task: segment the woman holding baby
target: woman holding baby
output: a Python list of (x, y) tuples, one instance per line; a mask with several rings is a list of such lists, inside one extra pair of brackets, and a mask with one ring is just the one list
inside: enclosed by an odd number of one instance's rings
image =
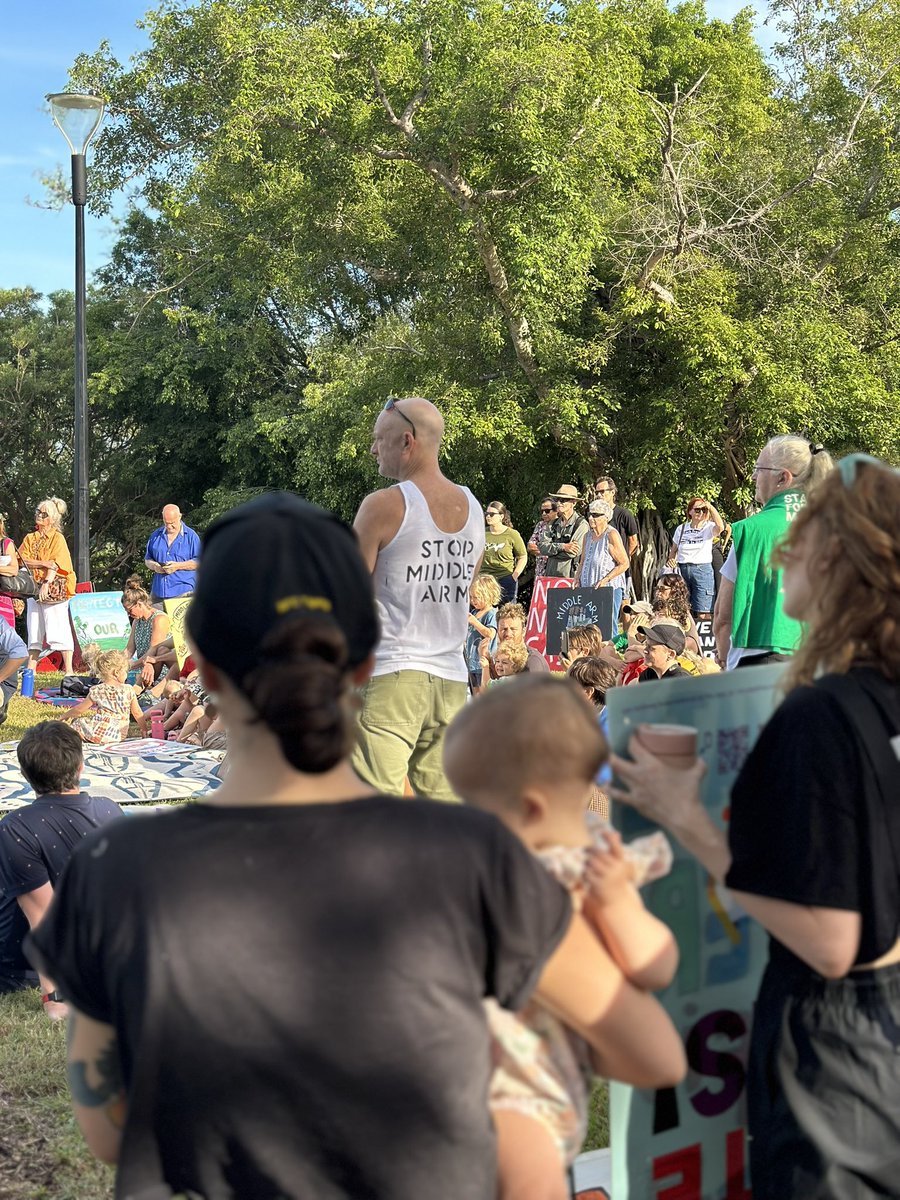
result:
[[(467, 807), (379, 795), (354, 775), (355, 695), (370, 672), (379, 631), (370, 575), (351, 529), (330, 514), (288, 493), (273, 492), (235, 509), (210, 526), (186, 629), (200, 673), (228, 733), (230, 771), (224, 784), (199, 803), (109, 827), (76, 852), (58, 886), (50, 913), (33, 935), (33, 955), (70, 1003), (69, 1073), (76, 1116), (94, 1153), (118, 1166), (117, 1193), (395, 1200), (495, 1200), (498, 1152), (487, 1101), (492, 1065), (484, 996), (514, 1011), (535, 996), (587, 1041), (602, 1072), (645, 1087), (671, 1086), (685, 1074), (684, 1046), (656, 999), (630, 980), (573, 907), (570, 895), (496, 816)], [(584, 703), (574, 698), (588, 740), (582, 772), (588, 782), (605, 748)], [(237, 580), (233, 563), (253, 544), (257, 571)]]
[(900, 1115), (900, 770), (896, 748), (900, 734), (900, 473), (875, 459), (853, 454), (814, 487), (773, 560), (783, 570), (784, 612), (807, 625), (806, 636), (786, 671), (787, 694), (755, 744), (732, 790), (728, 835), (714, 823), (698, 797), (704, 764), (683, 772), (666, 768), (632, 738), (632, 761), (613, 759), (625, 787), (611, 793), (668, 829), (770, 934), (770, 958), (755, 1006), (747, 1085), (753, 1200), (857, 1200), (898, 1194)]

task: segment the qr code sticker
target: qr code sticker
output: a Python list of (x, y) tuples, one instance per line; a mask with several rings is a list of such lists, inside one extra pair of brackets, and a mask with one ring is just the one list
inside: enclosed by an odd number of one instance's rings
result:
[(750, 749), (750, 729), (747, 725), (729, 729), (719, 730), (717, 737), (717, 766), (718, 774), (723, 775), (736, 773), (742, 765)]

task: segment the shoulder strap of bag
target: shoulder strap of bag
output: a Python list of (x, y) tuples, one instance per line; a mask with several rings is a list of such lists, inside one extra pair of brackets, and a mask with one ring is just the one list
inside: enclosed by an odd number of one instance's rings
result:
[(884, 811), (886, 829), (896, 869), (900, 876), (900, 849), (897, 844), (900, 833), (900, 815), (897, 811), (897, 801), (900, 796), (900, 760), (895, 752), (881, 706), (870, 690), (857, 676), (849, 674), (820, 680), (817, 685), (824, 687), (840, 705), (846, 718), (855, 731), (863, 752), (869, 760), (874, 772)]

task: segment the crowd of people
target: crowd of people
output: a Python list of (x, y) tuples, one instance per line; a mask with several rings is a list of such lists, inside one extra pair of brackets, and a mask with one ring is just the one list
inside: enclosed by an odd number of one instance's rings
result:
[[(134, 625), (126, 654), (99, 656), (89, 705), (57, 728), (59, 771), (36, 773), (24, 738), (19, 760), (38, 797), (28, 814), (78, 809), (77, 829), (51, 863), (38, 820), (26, 820), (42, 905), (4, 857), (23, 830), (0, 821), (0, 902), (32, 930), (26, 948), (50, 1016), (69, 1014), (69, 1080), (76, 1116), (94, 1153), (118, 1165), (117, 1195), (286, 1196), (563, 1200), (567, 1169), (584, 1141), (587, 1096), (595, 1074), (649, 1088), (673, 1087), (687, 1071), (683, 1043), (653, 993), (673, 980), (679, 952), (671, 931), (644, 908), (638, 888), (669, 870), (672, 846), (662, 832), (624, 847), (605, 819), (606, 799), (636, 807), (681, 843), (771, 935), (770, 963), (756, 1003), (748, 1085), (753, 1193), (757, 1200), (847, 1200), (893, 1194), (900, 1105), (900, 819), (894, 812), (900, 765), (900, 473), (861, 455), (833, 464), (824, 449), (796, 436), (775, 437), (760, 451), (753, 474), (760, 512), (729, 527), (710, 500), (691, 498), (649, 600), (635, 597), (631, 572), (640, 532), (605, 475), (584, 496), (570, 483), (547, 495), (527, 543), (500, 500), (483, 505), (439, 469), (443, 418), (427, 399), (390, 398), (375, 422), (372, 452), (388, 485), (364, 498), (353, 528), (290, 493), (269, 493), (224, 515), (194, 545), (175, 510), (148, 546), (152, 593), (130, 580), (123, 597)], [(628, 758), (607, 759), (606, 700), (611, 689), (788, 659), (784, 700), (752, 749), (732, 791), (728, 832), (716, 826), (699, 800), (704, 763), (676, 771), (632, 738)], [(140, 820), (109, 821), (78, 792), (73, 754), (103, 721), (123, 728), (138, 693), (150, 695), (168, 724), (202, 706), (227, 738), (229, 769), (223, 785), (201, 802)], [(528, 618), (517, 591), (530, 554), (540, 575), (611, 592), (610, 623), (567, 628), (559, 672), (525, 636)], [(194, 594), (186, 617), (192, 660), (178, 671), (156, 605), (172, 585)], [(35, 571), (69, 573), (45, 545), (28, 547)], [(238, 578), (233, 565), (252, 544), (259, 570)], [(711, 616), (717, 641), (713, 660), (697, 627)], [(32, 652), (21, 643), (6, 652), (11, 665)]]

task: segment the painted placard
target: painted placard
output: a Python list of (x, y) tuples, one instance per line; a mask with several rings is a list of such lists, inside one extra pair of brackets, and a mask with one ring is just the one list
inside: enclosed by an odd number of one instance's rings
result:
[[(751, 1200), (747, 1155), (745, 1081), (752, 1008), (766, 958), (767, 935), (671, 837), (675, 858), (671, 873), (642, 891), (647, 907), (670, 926), (679, 944), (680, 964), (676, 978), (660, 998), (684, 1039), (689, 1065), (687, 1079), (677, 1088), (646, 1092), (615, 1084), (611, 1087), (612, 1196), (651, 1200)], [(714, 820), (722, 826), (727, 821), (731, 787), (742, 764), (779, 700), (783, 664), (612, 689), (607, 694), (612, 749), (624, 754), (636, 725), (652, 721), (696, 726), (700, 753), (708, 765), (701, 797)], [(653, 828), (633, 810), (621, 806), (614, 816), (626, 842)]]
[(560, 660), (547, 655), (547, 616), (548, 594), (558, 589), (571, 589), (574, 581), (568, 578), (543, 576), (535, 578), (524, 638), (526, 646), (537, 650), (548, 659), (552, 669), (563, 670)]
[(595, 625), (599, 628), (603, 638), (608, 640), (614, 636), (613, 625), (613, 602), (614, 588), (571, 588), (568, 592), (554, 591), (548, 594), (547, 601), (546, 634), (546, 652), (548, 656), (560, 655), (566, 651), (562, 645), (563, 632), (580, 626)]
[(79, 647), (82, 651), (91, 644), (96, 644), (103, 650), (125, 650), (130, 633), (130, 621), (122, 605), (122, 591), (75, 594), (69, 601), (69, 613)]
[(164, 600), (164, 609), (170, 619), (170, 631), (179, 668), (183, 667), (185, 661), (190, 654), (185, 635), (185, 621), (187, 610), (191, 601), (190, 596)]

